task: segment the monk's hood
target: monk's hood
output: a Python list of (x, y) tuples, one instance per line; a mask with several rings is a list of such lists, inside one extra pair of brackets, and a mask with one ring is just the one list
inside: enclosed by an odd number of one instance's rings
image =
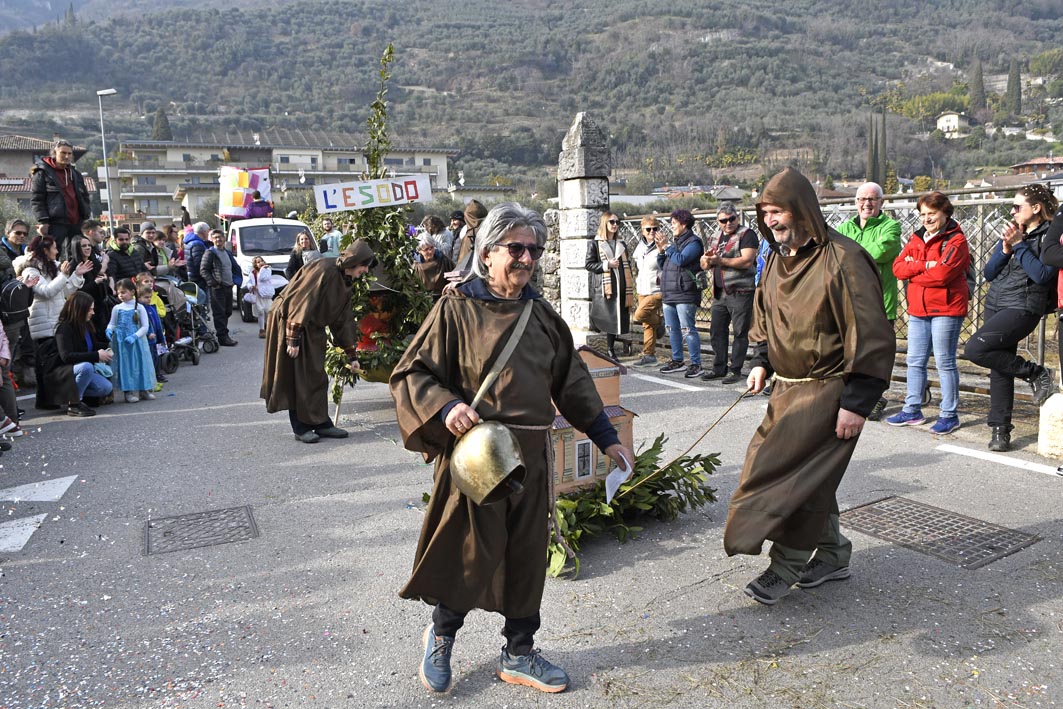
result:
[(772, 230), (765, 223), (763, 212), (763, 205), (770, 204), (781, 208), (793, 214), (795, 230), (812, 235), (812, 241), (818, 245), (826, 243), (828, 239), (828, 229), (812, 184), (798, 171), (788, 167), (770, 179), (762, 191), (756, 206), (759, 227), (762, 235), (772, 246), (776, 244)]

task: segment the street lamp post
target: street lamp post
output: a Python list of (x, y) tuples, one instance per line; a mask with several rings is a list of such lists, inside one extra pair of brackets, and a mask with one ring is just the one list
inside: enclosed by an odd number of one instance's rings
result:
[(111, 193), (111, 189), (105, 135), (103, 116), (102, 97), (109, 96), (117, 94), (117, 90), (112, 88), (97, 91), (101, 131), (101, 140), (103, 153), (104, 171), (104, 181), (107, 187), (108, 193), (108, 228), (113, 227), (114, 207), (115, 202)]

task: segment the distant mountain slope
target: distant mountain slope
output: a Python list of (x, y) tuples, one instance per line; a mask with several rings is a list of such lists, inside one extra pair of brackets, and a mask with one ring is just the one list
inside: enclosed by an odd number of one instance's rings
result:
[[(397, 56), (391, 95), (396, 131), (409, 140), (475, 146), (500, 135), (509, 136), (502, 150), (514, 150), (513, 135), (519, 138), (521, 154), (548, 158), (576, 110), (590, 110), (610, 132), (618, 151), (636, 153), (652, 146), (653, 152), (757, 150), (784, 139), (814, 145), (826, 161), (847, 169), (860, 162), (868, 95), (877, 95), (892, 81), (943, 89), (964, 74), (939, 68), (917, 75), (928, 57), (965, 68), (978, 56), (990, 70), (1011, 57), (1037, 54), (1063, 34), (1057, 0), (791, 0), (757, 7), (725, 0), (674, 0), (668, 4), (634, 0), (466, 0), (461, 2), (329, 0), (276, 4), (248, 1), (196, 8), (197, 0), (167, 0), (168, 11), (148, 13), (158, 0), (89, 0), (77, 11), (78, 22), (0, 37), (0, 108), (95, 107), (94, 89), (114, 85), (129, 110), (147, 114), (164, 104), (176, 132), (194, 132), (198, 125), (219, 121), (241, 128), (301, 126), (359, 132), (375, 87), (378, 55), (389, 40), (396, 44)], [(122, 16), (96, 21), (103, 7)], [(836, 138), (817, 147), (825, 133)]]

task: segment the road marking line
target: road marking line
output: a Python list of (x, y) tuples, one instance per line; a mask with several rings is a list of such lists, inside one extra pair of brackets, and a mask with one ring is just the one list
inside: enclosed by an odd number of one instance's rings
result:
[(1056, 468), (1046, 465), (1009, 457), (1004, 455), (988, 452), (978, 451), (949, 444), (944, 444), (937, 447), (939, 451), (958, 454), (1008, 466), (1045, 474), (1055, 477), (1060, 477)]
[(40, 514), (33, 516), (0, 523), (0, 553), (10, 553), (20, 551), (44, 520), (47, 514)]
[(1, 489), (0, 490), (0, 501), (10, 502), (14, 501), (25, 502), (31, 501), (44, 502), (54, 502), (60, 500), (71, 484), (77, 479), (76, 475)]
[(628, 376), (641, 380), (687, 391), (693, 391), (702, 392), (706, 390), (702, 387), (699, 387), (647, 375), (629, 372)]

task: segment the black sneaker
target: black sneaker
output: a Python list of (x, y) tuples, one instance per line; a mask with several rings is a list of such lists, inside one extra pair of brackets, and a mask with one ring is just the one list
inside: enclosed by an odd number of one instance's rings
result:
[(1037, 365), (1033, 375), (1029, 379), (1035, 404), (1039, 406), (1043, 405), (1047, 400), (1056, 390), (1054, 379), (1050, 370), (1042, 366)]
[(80, 401), (75, 404), (69, 406), (67, 410), (67, 415), (77, 417), (90, 417), (96, 415), (96, 411)]
[(722, 378), (726, 376), (726, 372), (722, 371), (721, 372), (713, 371), (704, 371), (700, 376), (701, 381), (708, 381)]
[(1006, 452), (1010, 450), (1011, 446), (1011, 432), (1013, 427), (1010, 425), (991, 426), (992, 435), (988, 447), (990, 451), (999, 452)]
[(693, 378), (698, 377), (702, 374), (703, 370), (701, 365), (696, 364), (692, 364), (687, 367), (685, 374), (684, 373), (685, 378)]
[(450, 663), (454, 637), (434, 635), (434, 623), (429, 623), (423, 634), (424, 650), (424, 656), (419, 669), (419, 676), (425, 687), (431, 691), (443, 693), (449, 690), (452, 678)]
[(219, 345), (225, 347), (230, 347), (237, 346), (238, 342), (230, 338), (226, 338), (222, 339), (219, 339)]
[(828, 581), (848, 579), (851, 574), (849, 566), (835, 566), (814, 558), (805, 565), (796, 586), (803, 589), (814, 588)]
[(669, 363), (660, 368), (660, 373), (672, 373), (680, 371), (686, 368), (682, 361), (672, 360)]
[(880, 421), (888, 403), (887, 399), (881, 396), (866, 419), (870, 421)]
[(721, 383), (725, 385), (729, 385), (737, 383), (741, 381), (742, 377), (740, 373), (730, 373), (722, 378)]
[(745, 587), (744, 592), (753, 599), (765, 605), (773, 605), (790, 593), (791, 585), (787, 583), (773, 571), (769, 569), (763, 573)]

